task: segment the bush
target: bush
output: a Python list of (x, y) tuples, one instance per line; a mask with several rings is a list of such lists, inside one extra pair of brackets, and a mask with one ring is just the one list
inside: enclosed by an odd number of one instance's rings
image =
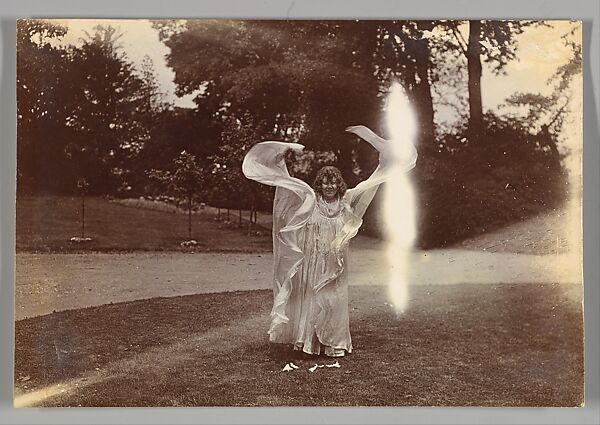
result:
[[(422, 248), (442, 247), (530, 217), (560, 205), (566, 198), (568, 190), (566, 173), (562, 167), (554, 139), (549, 134), (535, 135), (529, 134), (516, 124), (488, 116), (488, 126), (484, 137), (477, 142), (470, 142), (465, 130), (442, 137), (439, 141), (438, 150), (420, 149), (417, 166), (412, 172), (417, 194), (419, 209), (418, 234), (417, 245)], [(365, 230), (372, 235), (385, 237), (378, 208), (382, 200), (377, 199), (374, 206), (365, 217)]]

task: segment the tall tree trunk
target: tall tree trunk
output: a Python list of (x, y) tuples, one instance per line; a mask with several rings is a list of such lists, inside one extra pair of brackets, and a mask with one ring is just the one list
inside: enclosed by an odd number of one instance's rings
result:
[[(415, 63), (408, 66), (402, 70), (402, 80), (405, 91), (412, 106), (413, 104), (418, 127), (416, 136), (419, 142), (424, 139), (425, 128), (429, 125), (424, 122), (428, 121), (427, 116), (427, 111), (428, 107), (424, 105), (428, 102), (426, 99), (427, 97), (431, 98), (431, 93), (425, 95), (426, 87), (422, 85), (423, 81), (422, 75), (427, 75), (426, 66), (423, 65), (424, 58), (419, 58), (419, 49), (414, 38), (407, 35), (403, 39), (404, 44), (417, 59)], [(423, 147), (427, 148), (429, 144), (424, 144)], [(431, 117), (433, 117), (433, 111), (431, 111)], [(426, 77), (427, 85), (429, 82)], [(418, 84), (417, 79), (420, 80)]]
[(230, 220), (230, 211), (231, 203), (230, 198), (231, 194), (228, 192), (226, 196), (226, 204), (227, 202), (226, 211), (226, 221), (229, 222)]
[(238, 227), (242, 228), (242, 212), (241, 208), (238, 209), (239, 217), (239, 225)]
[(436, 150), (434, 139), (433, 105), (432, 101), (429, 81), (425, 82), (417, 73), (417, 66), (406, 68), (404, 77), (406, 94), (411, 104), (414, 108), (415, 117), (417, 122), (416, 136), (416, 141), (422, 150)]
[(429, 75), (430, 63), (430, 48), (428, 39), (423, 36), (425, 31), (432, 31), (436, 24), (434, 21), (419, 21), (416, 25), (417, 33), (413, 43), (414, 56), (416, 64), (414, 96), (419, 127), (418, 141), (421, 146), (434, 147), (434, 134), (435, 130), (433, 100), (431, 93), (431, 87)]
[(256, 191), (253, 186), (250, 190), (251, 191), (250, 202), (250, 210), (248, 226), (248, 236), (250, 236), (253, 228), (253, 222), (254, 214), (256, 207), (257, 199), (257, 195)]
[(250, 213), (248, 223), (248, 236), (250, 236), (252, 231), (253, 223), (252, 221), (254, 209), (254, 204), (253, 202), (250, 208)]
[(469, 133), (470, 137), (476, 140), (480, 137), (483, 131), (483, 115), (482, 106), (481, 83), (482, 68), (481, 61), (481, 47), (480, 43), (481, 33), (481, 21), (477, 20), (469, 20), (469, 38), (467, 50), (468, 80), (469, 104), (470, 117), (469, 118)]
[(81, 237), (82, 239), (85, 238), (85, 194), (82, 194), (82, 220)]
[(188, 240), (192, 240), (192, 196), (188, 196)]
[(429, 75), (430, 53), (428, 39), (422, 38), (417, 41), (416, 58), (416, 74), (419, 80), (416, 84), (415, 91), (416, 104), (417, 108), (417, 113), (420, 129), (418, 136), (420, 146), (432, 146), (434, 142), (434, 112)]

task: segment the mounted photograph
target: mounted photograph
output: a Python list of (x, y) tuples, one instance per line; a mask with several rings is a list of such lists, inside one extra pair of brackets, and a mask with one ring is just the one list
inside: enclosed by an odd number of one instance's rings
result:
[(584, 407), (584, 364), (582, 188), (583, 118), (582, 27), (580, 20), (359, 20), (23, 19), (17, 21), (17, 116), (14, 407), (158, 407), (387, 406)]

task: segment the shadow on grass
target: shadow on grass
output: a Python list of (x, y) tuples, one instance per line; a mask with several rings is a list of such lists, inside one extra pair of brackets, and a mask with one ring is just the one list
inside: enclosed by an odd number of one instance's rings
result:
[[(351, 287), (351, 328), (356, 352), (340, 360), (341, 368), (324, 368), (310, 373), (309, 367), (334, 361), (323, 357), (314, 358), (268, 344), (266, 332), (272, 295), (270, 291), (252, 291), (153, 299), (63, 312), (16, 322), (16, 391), (19, 395), (61, 383), (67, 392), (37, 402), (43, 406), (256, 406), (290, 405), (321, 406), (374, 406), (397, 405), (445, 406), (470, 405), (495, 406), (577, 406), (583, 401), (583, 355), (580, 286), (571, 285), (475, 285), (412, 287), (408, 311), (399, 316), (387, 303), (383, 287)], [(301, 368), (292, 372), (282, 372), (282, 367), (291, 360)]]

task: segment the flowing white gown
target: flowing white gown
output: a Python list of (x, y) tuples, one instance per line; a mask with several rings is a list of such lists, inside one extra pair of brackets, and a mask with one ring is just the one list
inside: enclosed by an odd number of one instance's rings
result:
[(380, 152), (379, 165), (369, 178), (346, 192), (343, 198), (331, 205), (318, 196), (308, 184), (289, 175), (283, 155), (289, 149), (300, 151), (305, 147), (299, 144), (270, 141), (257, 144), (247, 153), (241, 169), (247, 178), (276, 187), (273, 209), (273, 243), (274, 263), (273, 280), (274, 302), (271, 314), (271, 323), (268, 333), (271, 342), (291, 344), (309, 354), (325, 354), (329, 356), (342, 356), (353, 351), (349, 327), (347, 269), (346, 262), (349, 240), (355, 236), (362, 223), (362, 217), (380, 185), (393, 172), (399, 169), (408, 171), (416, 165), (417, 152), (411, 144), (403, 144), (401, 149), (396, 149), (402, 141), (386, 141), (364, 126), (354, 126), (347, 129), (370, 143)]

